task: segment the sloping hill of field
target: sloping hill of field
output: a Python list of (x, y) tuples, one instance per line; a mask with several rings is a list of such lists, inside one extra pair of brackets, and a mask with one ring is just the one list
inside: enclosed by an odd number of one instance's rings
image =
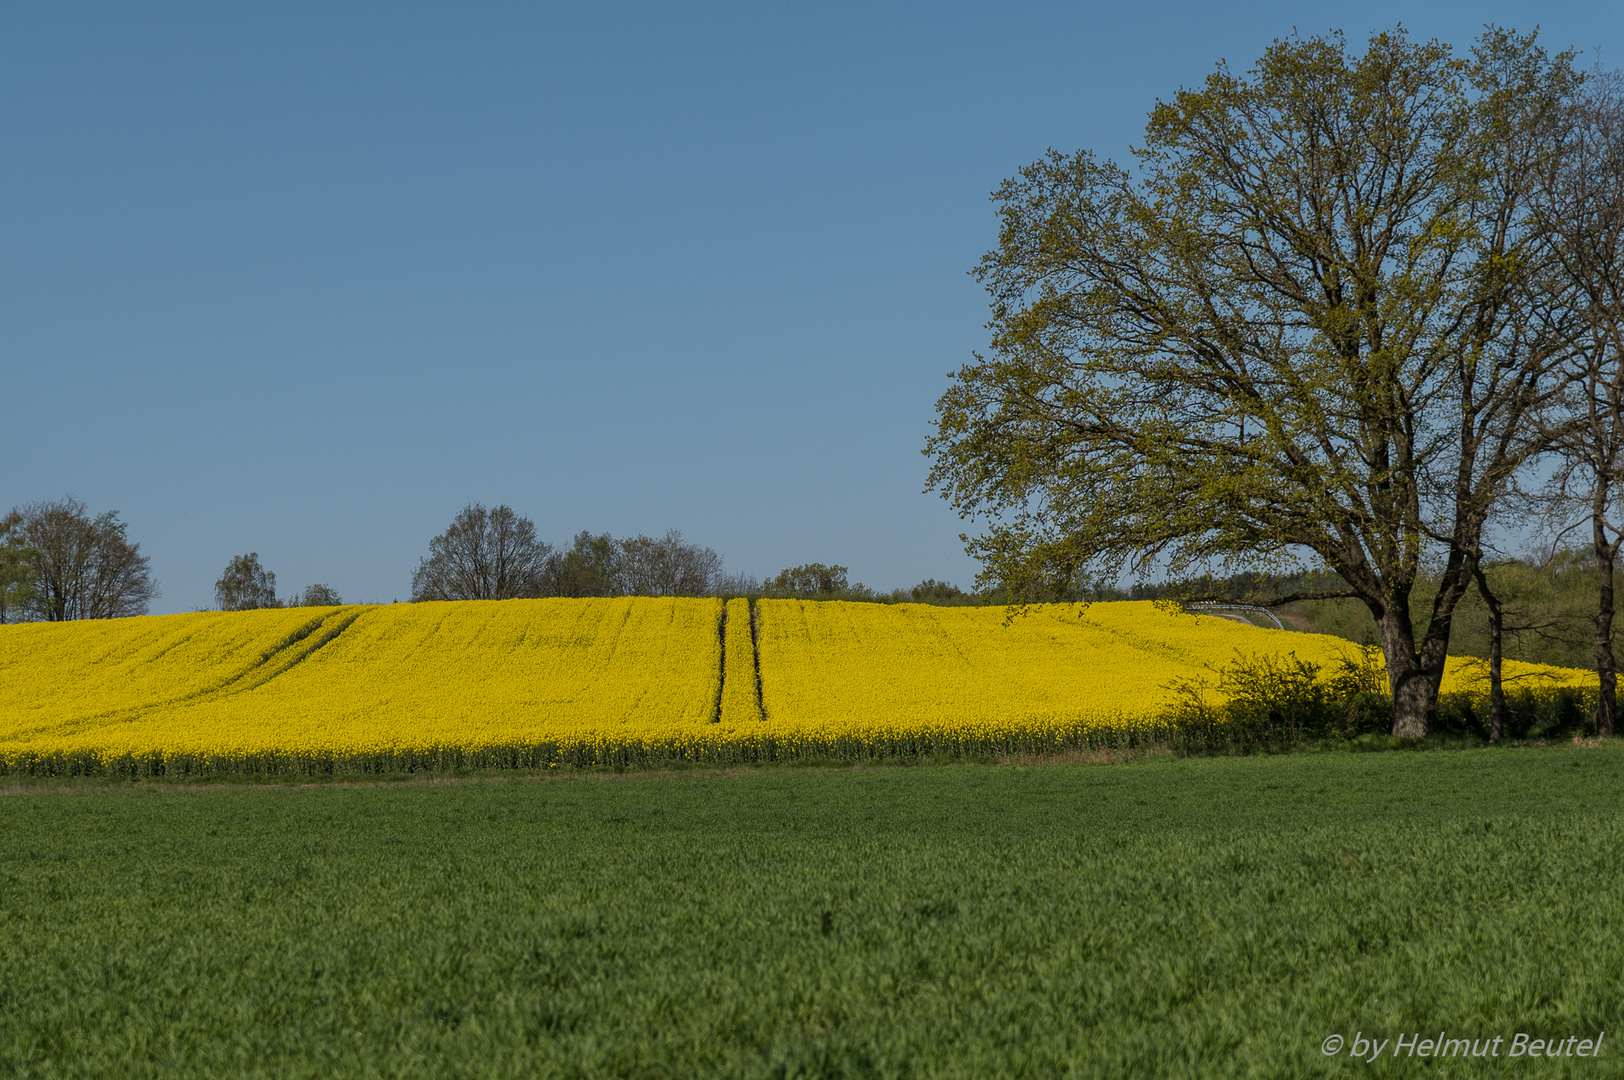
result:
[[(1168, 612), (1149, 603), (1040, 606), (1011, 621), (1003, 609), (804, 601), (622, 598), (440, 603), (196, 614), (61, 624), (0, 625), (0, 765), (11, 769), (193, 768), (410, 768), (451, 765), (537, 765), (659, 757), (725, 758), (1049, 747), (1131, 737), (1154, 726), (1173, 696), (1174, 680), (1207, 677), (1239, 655), (1292, 653), (1329, 671), (1358, 653), (1343, 639), (1260, 629), (1217, 618)], [(1583, 672), (1508, 664), (1508, 674), (1574, 686), (1594, 677)], [(1468, 662), (1451, 664), (1445, 690), (1469, 689), (1481, 672)]]
[(359, 613), (359, 609), (298, 609), (205, 613), (77, 622), (64, 624), (38, 623), (0, 627), (0, 738), (14, 738), (32, 731), (60, 731), (119, 716), (173, 706), (221, 691), (243, 691), (279, 673), (322, 641), (321, 628)]
[[(0, 754), (12, 760), (45, 755), (132, 757), (155, 754), (195, 761), (236, 761), (263, 766), (338, 758), (427, 762), (447, 750), (489, 758), (536, 748), (677, 738), (713, 719), (717, 688), (719, 599), (616, 599), (438, 603), (177, 616), (89, 623), (0, 627)], [(318, 624), (287, 663), (274, 648), (292, 627)], [(252, 677), (261, 670), (274, 668), (274, 678)], [(168, 693), (169, 680), (187, 693)]]
[[(1178, 680), (1203, 680), (1215, 686), (1219, 669), (1242, 656), (1292, 654), (1329, 675), (1363, 659), (1358, 648), (1343, 638), (1261, 629), (1221, 617), (1170, 612), (1150, 602), (1038, 605), (1010, 620), (1004, 608), (765, 600), (758, 604), (759, 657), (765, 716), (776, 738), (787, 744), (833, 742), (854, 747), (929, 738), (934, 743), (1055, 745), (1099, 735), (1139, 732), (1154, 726), (1176, 695), (1170, 685)], [(1506, 662), (1507, 680), (1537, 679), (1542, 685), (1582, 685), (1594, 680), (1591, 673)], [(1476, 691), (1484, 675), (1482, 664), (1453, 658), (1445, 672), (1444, 693)]]

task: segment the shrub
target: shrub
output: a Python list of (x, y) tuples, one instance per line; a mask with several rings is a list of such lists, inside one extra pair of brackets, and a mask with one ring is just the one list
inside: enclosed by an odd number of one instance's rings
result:
[(1384, 731), (1391, 726), (1391, 705), (1383, 692), (1385, 680), (1377, 651), (1367, 646), (1356, 656), (1344, 657), (1338, 669), (1323, 677), (1324, 665), (1302, 660), (1295, 655), (1240, 654), (1217, 672), (1216, 686), (1204, 679), (1178, 679), (1167, 685), (1177, 696), (1164, 717), (1174, 741), (1199, 747), (1281, 747), (1295, 745), (1307, 739), (1347, 739), (1362, 734)]

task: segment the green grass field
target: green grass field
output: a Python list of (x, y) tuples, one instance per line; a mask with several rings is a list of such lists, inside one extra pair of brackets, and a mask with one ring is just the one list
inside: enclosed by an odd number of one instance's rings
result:
[[(971, 765), (566, 776), (358, 786), (18, 782), (0, 796), (0, 1075), (9, 1077), (1326, 1076), (1624, 1076), (1624, 748), (1303, 755), (1020, 767)], [(1320, 1052), (1327, 1035), (1433, 1038), (1503, 1036), (1499, 1058), (1357, 1062)], [(1509, 1058), (1513, 1036), (1591, 1038), (1606, 1030), (1601, 1058)]]

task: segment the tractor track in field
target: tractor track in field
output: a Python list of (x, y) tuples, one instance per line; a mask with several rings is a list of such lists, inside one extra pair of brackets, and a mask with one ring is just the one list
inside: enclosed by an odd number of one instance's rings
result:
[(759, 635), (759, 605), (753, 602), (750, 606), (751, 638), (753, 659), (754, 689), (758, 716), (762, 721), (766, 719), (763, 697)]
[(724, 599), (721, 605), (718, 627), (719, 651), (719, 668), (717, 689), (710, 724), (720, 724), (725, 694), (727, 671), (727, 628), (728, 622), (727, 603)]
[[(763, 706), (758, 616), (760, 608), (751, 601), (748, 606), (750, 638), (752, 659), (753, 692), (757, 719), (765, 719), (765, 711)], [(721, 721), (726, 692), (727, 674), (728, 603), (724, 601), (718, 624), (718, 635), (720, 644), (718, 681), (715, 702), (710, 722), (717, 723)]]
[[(251, 691), (266, 685), (304, 661), (329, 644), (358, 620), (367, 610), (358, 606), (350, 611), (341, 610), (314, 619), (300, 627), (245, 668), (214, 685), (180, 696), (118, 708), (92, 715), (73, 718), (65, 723), (50, 724), (49, 729), (58, 731), (75, 730), (93, 723), (136, 719), (155, 710), (189, 705)], [(317, 639), (278, 666), (278, 662), (312, 636)]]

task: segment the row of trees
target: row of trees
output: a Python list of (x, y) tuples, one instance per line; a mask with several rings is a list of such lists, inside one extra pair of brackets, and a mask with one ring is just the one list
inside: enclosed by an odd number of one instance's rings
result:
[(890, 603), (914, 602), (953, 606), (1004, 602), (1000, 596), (970, 594), (949, 583), (927, 579), (908, 589), (896, 589), (887, 593), (869, 588), (860, 582), (848, 582), (848, 570), (845, 566), (813, 563), (786, 569), (745, 592), (749, 595)]
[[(1593, 628), (1596, 598), (1592, 552), (1587, 548), (1546, 548), (1526, 557), (1485, 559), (1481, 568), (1500, 609), (1499, 628), (1504, 658), (1578, 669), (1594, 668)], [(1225, 578), (1205, 578), (1175, 582), (1145, 583), (1064, 598), (1072, 600), (1181, 600), (1194, 593), (1206, 599), (1267, 606), (1286, 624), (1296, 630), (1340, 637), (1359, 644), (1375, 644), (1378, 632), (1367, 606), (1355, 598), (1314, 599), (1281, 604), (1272, 598), (1335, 591), (1344, 585), (1336, 575), (1324, 571), (1272, 577), (1244, 571)], [(1478, 590), (1465, 594), (1455, 612), (1449, 655), (1489, 659), (1496, 622)], [(1412, 619), (1419, 625), (1425, 625), (1430, 592), (1425, 586), (1412, 593)], [(1438, 567), (1422, 572), (1421, 585), (1432, 586)], [(1259, 617), (1248, 617), (1256, 625), (1272, 625)]]
[(215, 585), (216, 606), (223, 611), (237, 611), (267, 608), (334, 606), (344, 603), (336, 590), (323, 583), (308, 585), (303, 591), (283, 599), (276, 596), (276, 575), (262, 566), (256, 552), (233, 557)]
[[(435, 538), (412, 578), (413, 600), (496, 599), (535, 597), (766, 595), (837, 599), (953, 603), (974, 600), (952, 585), (929, 580), (912, 589), (882, 594), (848, 581), (846, 567), (811, 564), (790, 568), (764, 582), (748, 575), (724, 575), (721, 556), (710, 548), (687, 542), (676, 529), (659, 538), (579, 532), (569, 547), (558, 549), (539, 539), (533, 522), (504, 505), (489, 510), (476, 502), (457, 514), (448, 530)], [(0, 518), (0, 622), (105, 618), (144, 614), (159, 593), (146, 557), (128, 537), (116, 511), (92, 517), (84, 504), (70, 496), (57, 501), (31, 503)], [(224, 611), (342, 604), (342, 598), (331, 586), (317, 582), (288, 597), (277, 596), (276, 575), (261, 564), (257, 551), (233, 557), (215, 583), (215, 606)]]
[[(1593, 635), (1596, 599), (1592, 552), (1587, 548), (1544, 552), (1532, 557), (1486, 560), (1481, 568), (1499, 607), (1498, 632), (1504, 658), (1574, 668), (1593, 668), (1595, 657)], [(1312, 632), (1332, 634), (1358, 641), (1375, 642), (1375, 628), (1367, 608), (1354, 599), (1308, 601), (1281, 608), (1280, 614)], [(1456, 611), (1450, 655), (1490, 658), (1497, 624), (1481, 593), (1474, 590), (1465, 595)], [(1412, 615), (1419, 624), (1427, 617), (1422, 609)]]
[(579, 532), (568, 547), (556, 548), (539, 538), (534, 523), (503, 504), (491, 509), (474, 502), (458, 513), (447, 530), (430, 541), (430, 552), (413, 572), (411, 597), (414, 601), (550, 597), (647, 596), (769, 596), (944, 603), (970, 602), (975, 599), (950, 584), (929, 579), (910, 589), (881, 594), (849, 579), (845, 566), (814, 563), (785, 569), (764, 582), (750, 575), (725, 575), (721, 556), (712, 549), (686, 541), (677, 529), (658, 538), (641, 535), (617, 539), (606, 533)]
[(579, 533), (567, 549), (557, 549), (539, 538), (533, 522), (504, 505), (489, 509), (475, 502), (458, 513), (448, 529), (430, 542), (430, 553), (413, 573), (411, 593), (413, 601), (634, 595), (655, 596), (697, 596), (714, 594), (724, 586), (721, 557), (712, 549), (684, 541), (676, 529), (659, 538), (639, 536), (617, 540), (606, 534)]
[(992, 351), (961, 369), (938, 405), (930, 485), (986, 530), (966, 542), (984, 568), (982, 583), (1033, 598), (1129, 575), (1185, 578), (1210, 568), (1276, 571), (1317, 564), (1330, 572), (1330, 587), (1271, 600), (1353, 597), (1370, 612), (1386, 662), (1398, 736), (1429, 733), (1458, 606), (1473, 589), (1494, 609), (1490, 537), (1514, 533), (1534, 506), (1591, 533), (1599, 731), (1614, 730), (1613, 575), (1621, 534), (1616, 502), (1624, 470), (1624, 102), (1616, 73), (1576, 71), (1573, 53), (1549, 53), (1531, 36), (1491, 27), (1463, 57), (1441, 42), (1412, 43), (1401, 30), (1374, 35), (1360, 56), (1338, 35), (1280, 41), (1245, 75), (1221, 65), (1203, 84), (1156, 105), (1131, 168), (1085, 153), (1048, 155), (999, 188), (1000, 240), (977, 269), (992, 298)]

